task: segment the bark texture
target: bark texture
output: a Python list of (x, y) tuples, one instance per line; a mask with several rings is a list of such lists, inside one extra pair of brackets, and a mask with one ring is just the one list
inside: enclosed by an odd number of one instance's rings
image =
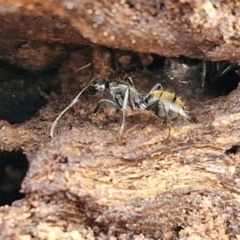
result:
[[(70, 111), (59, 123), (55, 138), (49, 142), (48, 133), (54, 115), (58, 113), (54, 100), (41, 111), (40, 116), (18, 126), (13, 127), (2, 121), (1, 133), (2, 148), (16, 148), (17, 144), (24, 149), (30, 162), (30, 167), (22, 186), (22, 192), (26, 194), (25, 198), (14, 203), (12, 207), (0, 207), (0, 239), (29, 239), (33, 237), (40, 239), (107, 239), (239, 239), (240, 233), (239, 218), (240, 214), (239, 191), (240, 175), (238, 148), (233, 146), (239, 144), (240, 129), (238, 123), (240, 117), (239, 88), (228, 96), (202, 102), (195, 99), (187, 101), (191, 115), (195, 122), (173, 121), (170, 140), (168, 137), (168, 129), (165, 122), (148, 112), (128, 111), (127, 129), (123, 137), (119, 136), (121, 115), (108, 107), (89, 122), (87, 117), (97, 104), (98, 96), (89, 101), (89, 97), (82, 97), (74, 112)], [(67, 104), (63, 102), (58, 108), (63, 108)]]
[[(44, 1), (36, 0), (32, 1), (20, 0), (14, 1), (0, 1), (1, 12), (0, 17), (1, 28), (0, 39), (1, 43), (0, 47), (2, 58), (14, 63), (25, 66), (31, 64), (34, 69), (58, 59), (63, 53), (63, 49), (70, 48), (77, 44), (94, 44), (146, 53), (153, 53), (165, 56), (177, 56), (182, 55), (194, 58), (218, 61), (222, 60), (239, 61), (239, 47), (240, 27), (239, 18), (240, 10), (239, 1), (213, 1), (187, 0), (167, 1), (153, 0), (147, 1), (139, 0), (135, 1), (127, 0), (108, 0), (92, 1), (84, 0), (70, 1), (66, 0)], [(30, 60), (35, 59), (35, 64)], [(47, 54), (51, 52), (51, 57)]]
[[(50, 140), (49, 133), (52, 122), (59, 113), (73, 98), (73, 94), (65, 95), (69, 90), (85, 86), (91, 75), (107, 76), (114, 71), (112, 64), (120, 71), (136, 69), (147, 66), (155, 60), (149, 53), (154, 53), (165, 57), (182, 55), (199, 59), (239, 61), (240, 11), (239, 1), (161, 0), (118, 0), (101, 0), (97, 1), (81, 0), (30, 1), (24, 0), (1, 0), (0, 5), (0, 21), (1, 25), (0, 40), (1, 59), (15, 68), (5, 68), (2, 64), (0, 70), (1, 108), (14, 113), (12, 106), (6, 105), (13, 100), (27, 109), (28, 100), (21, 103), (22, 99), (45, 98), (48, 102), (35, 116), (22, 123), (14, 125), (5, 120), (0, 120), (0, 148), (5, 151), (23, 150), (30, 164), (28, 172), (22, 184), (21, 192), (26, 196), (10, 206), (0, 206), (0, 239), (23, 240), (38, 239), (42, 240), (73, 239), (166, 239), (240, 239), (240, 160), (239, 156), (240, 128), (239, 124), (240, 114), (239, 87), (227, 96), (210, 99), (194, 93), (186, 86), (176, 87), (162, 77), (162, 73), (137, 71), (131, 73), (137, 88), (141, 93), (145, 93), (157, 82), (161, 82), (167, 91), (176, 92), (187, 105), (192, 121), (188, 122), (178, 119), (172, 123), (170, 139), (166, 122), (147, 111), (127, 111), (126, 130), (123, 136), (119, 136), (121, 113), (105, 106), (96, 116), (92, 116), (93, 109), (103, 96), (89, 96), (83, 95), (79, 101), (58, 123), (55, 137)], [(47, 94), (42, 89), (57, 93), (61, 89), (64, 94), (59, 97)], [(93, 67), (79, 71), (80, 67), (91, 62)], [(111, 47), (121, 49), (114, 52), (117, 59), (113, 60)], [(131, 53), (126, 50), (133, 50), (142, 54)], [(23, 69), (28, 70), (31, 74), (22, 73)], [(56, 69), (54, 73), (48, 70)]]

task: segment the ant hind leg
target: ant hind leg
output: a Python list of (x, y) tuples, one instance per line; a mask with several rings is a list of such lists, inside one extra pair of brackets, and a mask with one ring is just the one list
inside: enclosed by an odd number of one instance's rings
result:
[(167, 123), (168, 131), (169, 129), (168, 134), (168, 138), (166, 139), (169, 139), (171, 134), (171, 121), (169, 117), (169, 115), (163, 102), (159, 99), (158, 107), (158, 111), (160, 111), (159, 108), (160, 108), (159, 104), (160, 104), (162, 109), (163, 109), (165, 118)]

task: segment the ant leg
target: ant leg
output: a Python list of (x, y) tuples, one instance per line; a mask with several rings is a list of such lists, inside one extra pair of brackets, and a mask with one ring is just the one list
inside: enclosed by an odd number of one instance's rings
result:
[(127, 77), (128, 82), (135, 88), (135, 87), (132, 77)]
[(232, 70), (236, 70), (238, 66), (237, 64), (230, 64), (219, 74), (220, 75), (216, 77), (219, 78), (225, 74)]
[(163, 91), (163, 88), (161, 84), (160, 83), (156, 83), (149, 92), (146, 96), (145, 98), (147, 99), (151, 93), (159, 88), (160, 87)]
[[(98, 104), (95, 108), (93, 112), (94, 116), (96, 114), (99, 109), (100, 105), (105, 104), (111, 107), (113, 107), (117, 109), (121, 109), (119, 106), (119, 105), (112, 101), (108, 99), (101, 99), (98, 103)], [(89, 120), (91, 123), (92, 121), (93, 115), (92, 115)]]
[(171, 131), (171, 122), (168, 114), (165, 107), (164, 103), (159, 99), (159, 103), (161, 104), (166, 118), (167, 124), (169, 130), (168, 134), (168, 138), (167, 139), (171, 138), (170, 137)]
[(114, 102), (114, 101), (107, 99), (103, 99), (99, 101), (98, 104), (94, 110), (93, 114), (94, 113), (96, 113), (98, 111), (101, 104), (105, 104), (111, 107), (113, 107), (119, 109), (120, 109), (119, 105)]
[(120, 135), (123, 133), (125, 125), (126, 111), (127, 104), (129, 99), (129, 89), (128, 87), (125, 93), (124, 99), (122, 107), (123, 116), (122, 117), (122, 123), (120, 131)]
[(208, 71), (209, 65), (210, 64), (206, 62), (208, 61), (203, 61), (202, 66), (202, 72), (200, 82), (201, 80), (201, 90), (205, 91), (204, 90), (206, 87), (206, 82)]
[(122, 79), (124, 80), (122, 81), (124, 81), (129, 78), (129, 76), (127, 72)]
[(52, 139), (54, 135), (54, 131), (57, 124), (60, 119), (71, 107), (77, 103), (78, 99), (81, 95), (89, 86), (88, 84), (87, 86), (82, 89), (72, 101), (66, 108), (64, 108), (56, 118), (52, 124), (50, 131), (50, 135)]
[[(99, 101), (93, 112), (93, 114), (96, 114), (99, 109), (100, 105), (105, 104), (109, 106), (117, 109), (121, 109), (118, 104), (115, 103), (115, 102), (108, 99), (103, 99)], [(92, 122), (92, 118), (93, 116), (90, 117), (90, 122)]]
[(93, 64), (91, 63), (89, 63), (77, 69), (75, 72), (76, 73), (86, 68), (87, 68)]
[(123, 78), (123, 80), (127, 82), (135, 88), (134, 83), (132, 79), (132, 77), (131, 77), (126, 73)]

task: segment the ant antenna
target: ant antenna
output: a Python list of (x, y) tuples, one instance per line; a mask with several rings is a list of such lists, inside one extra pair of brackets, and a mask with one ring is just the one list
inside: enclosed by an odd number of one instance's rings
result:
[[(65, 109), (63, 109), (57, 117), (52, 124), (50, 131), (50, 135), (52, 139), (53, 138), (54, 132), (54, 130), (58, 122), (63, 115), (78, 101), (78, 99), (81, 95), (89, 86), (88, 84), (87, 86), (82, 89), (79, 93)], [(90, 64), (92, 63), (89, 63), (83, 66), (76, 70), (78, 71), (75, 72), (78, 72), (92, 65)]]
[(89, 86), (88, 84), (87, 86), (82, 89), (78, 94), (66, 108), (64, 108), (56, 118), (52, 124), (50, 131), (50, 135), (52, 139), (54, 135), (54, 130), (57, 124), (60, 119), (71, 107), (77, 103), (78, 99), (81, 95)]
[(89, 67), (90, 65), (91, 67), (91, 63), (89, 63), (77, 69), (76, 72), (78, 72), (84, 69)]

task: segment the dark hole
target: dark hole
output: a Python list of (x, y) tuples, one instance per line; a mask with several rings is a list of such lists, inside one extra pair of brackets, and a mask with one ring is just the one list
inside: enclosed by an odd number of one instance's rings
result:
[(164, 3), (160, 3), (159, 6), (159, 10), (165, 10), (166, 8), (165, 4)]
[(130, 2), (132, 1), (127, 1), (126, 4), (127, 4), (129, 8), (134, 8), (135, 7), (134, 3)]
[(164, 66), (165, 58), (155, 54), (152, 54), (153, 60), (151, 64), (151, 65), (148, 66), (148, 70), (158, 70)]
[(42, 97), (39, 91), (42, 79), (35, 75), (26, 71), (15, 68), (5, 63), (0, 62), (0, 119), (6, 120), (12, 124), (21, 123), (32, 118), (35, 113), (43, 106), (47, 103), (46, 99)]
[(175, 231), (178, 237), (179, 237), (179, 232), (184, 228), (181, 226), (176, 226), (173, 230)]
[(9, 205), (16, 200), (20, 199), (24, 197), (24, 195), (20, 193), (20, 190), (21, 184), (27, 172), (29, 164), (27, 159), (25, 155), (21, 150), (17, 150), (19, 151), (14, 151), (10, 152), (6, 151), (1, 151), (0, 154), (0, 206), (5, 205)]
[(237, 10), (233, 9), (232, 8), (231, 13), (234, 17), (235, 16), (237, 15), (236, 12), (236, 11)]
[(215, 93), (216, 96), (220, 96), (229, 94), (232, 91), (237, 88), (239, 82), (239, 78), (238, 74), (234, 71), (229, 71), (229, 72), (222, 76), (218, 78), (214, 85), (213, 86), (216, 92)]
[(230, 154), (236, 154), (240, 152), (240, 146), (238, 145), (233, 145), (233, 146), (225, 151), (225, 154), (229, 155)]
[(166, 75), (171, 79), (177, 82), (186, 82), (191, 85), (193, 90), (196, 90), (210, 96), (216, 97), (226, 95), (232, 91), (237, 88), (240, 78), (239, 76), (240, 68), (236, 63), (232, 63), (227, 61), (214, 62), (210, 61), (201, 61), (197, 59), (193, 59), (182, 56), (178, 58), (167, 58), (164, 66)]
[(209, 93), (215, 97), (227, 95), (228, 94), (232, 91), (237, 88), (240, 78), (237, 72), (239, 71), (239, 65), (228, 62), (223, 61), (221, 62), (208, 62), (205, 87), (206, 93)]

